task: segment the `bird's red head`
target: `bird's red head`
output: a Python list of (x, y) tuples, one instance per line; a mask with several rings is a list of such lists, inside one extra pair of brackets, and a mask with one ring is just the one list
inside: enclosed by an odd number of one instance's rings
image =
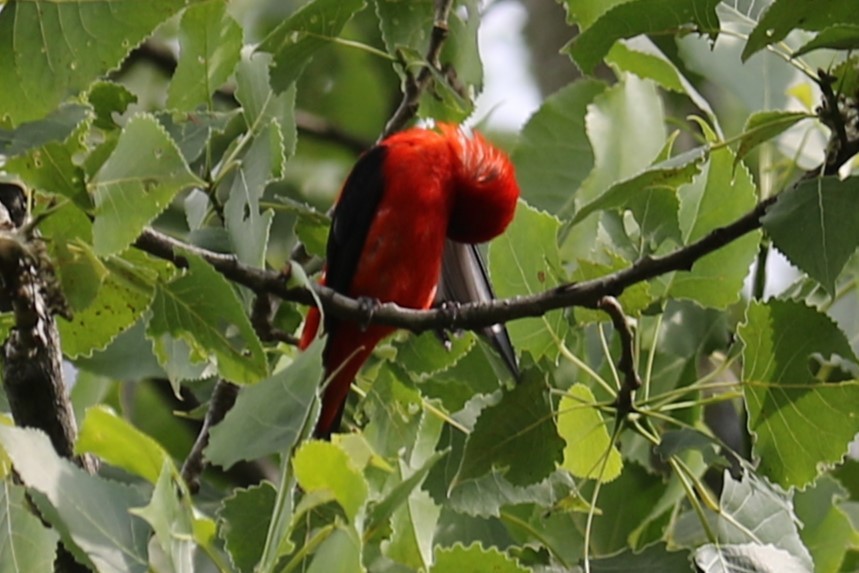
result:
[(467, 134), (454, 125), (440, 123), (438, 127), (453, 153), (455, 169), (454, 178), (454, 196), (450, 220), (447, 233), (449, 238), (462, 243), (479, 243), (487, 241), (501, 234), (512, 220), (520, 192), (515, 176), (514, 167), (505, 153), (494, 146), (478, 133)]

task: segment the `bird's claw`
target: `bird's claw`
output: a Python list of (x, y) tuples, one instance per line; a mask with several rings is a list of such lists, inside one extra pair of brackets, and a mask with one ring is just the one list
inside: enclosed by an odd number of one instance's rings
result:
[(377, 310), (382, 305), (378, 298), (362, 297), (358, 297), (357, 300), (358, 304), (363, 316), (360, 322), (361, 330), (366, 330), (369, 326)]

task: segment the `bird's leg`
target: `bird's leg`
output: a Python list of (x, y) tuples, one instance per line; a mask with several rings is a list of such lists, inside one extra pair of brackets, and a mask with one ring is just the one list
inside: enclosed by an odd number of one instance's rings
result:
[(370, 325), (377, 309), (381, 306), (380, 300), (376, 298), (366, 297), (361, 296), (356, 299), (362, 313), (362, 317), (359, 323), (361, 330), (365, 331)]
[[(456, 301), (444, 300), (436, 306), (446, 318), (445, 324), (454, 324), (459, 315), (460, 303)], [(447, 351), (450, 351), (452, 347), (451, 336), (452, 328), (446, 328), (442, 327), (435, 330), (436, 335)]]

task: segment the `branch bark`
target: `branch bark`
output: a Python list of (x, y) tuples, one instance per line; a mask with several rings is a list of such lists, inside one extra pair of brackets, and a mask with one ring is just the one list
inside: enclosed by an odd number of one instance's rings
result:
[[(339, 318), (369, 324), (384, 324), (417, 332), (433, 329), (477, 329), (516, 319), (541, 316), (549, 311), (575, 306), (596, 308), (601, 297), (619, 295), (630, 286), (673, 271), (690, 270), (696, 261), (761, 226), (761, 218), (777, 199), (776, 195), (759, 203), (754, 209), (730, 224), (715, 229), (697, 241), (660, 257), (645, 257), (625, 269), (592, 280), (562, 285), (542, 293), (461, 305), (454, 314), (443, 309), (419, 310), (403, 308), (391, 303), (382, 303), (369, 313), (366, 305), (318, 284), (310, 285), (326, 312)], [(315, 306), (314, 294), (307, 288), (287, 286), (288, 272), (276, 272), (246, 266), (233, 257), (190, 246), (156, 231), (147, 228), (135, 244), (138, 248), (183, 267), (187, 266), (182, 251), (192, 252), (200, 256), (226, 277), (260, 294), (271, 294), (284, 300)]]

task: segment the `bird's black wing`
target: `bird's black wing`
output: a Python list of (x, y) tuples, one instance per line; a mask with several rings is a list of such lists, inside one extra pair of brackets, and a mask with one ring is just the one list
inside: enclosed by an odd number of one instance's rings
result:
[[(474, 302), (485, 302), (495, 298), (487, 269), (477, 245), (460, 243), (447, 239), (443, 258), (441, 283), (437, 295), (437, 302), (449, 301), (464, 304)], [(520, 380), (520, 373), (516, 353), (505, 325), (501, 323), (481, 329), (480, 333), (497, 351), (514, 380)]]
[[(383, 167), (387, 149), (383, 144), (372, 148), (359, 158), (345, 182), (332, 216), (332, 222), (327, 245), (327, 260), (326, 285), (336, 291), (344, 294), (348, 292), (357, 268), (367, 235), (384, 192), (384, 183)], [(331, 322), (326, 318), (326, 328), (330, 331)]]

